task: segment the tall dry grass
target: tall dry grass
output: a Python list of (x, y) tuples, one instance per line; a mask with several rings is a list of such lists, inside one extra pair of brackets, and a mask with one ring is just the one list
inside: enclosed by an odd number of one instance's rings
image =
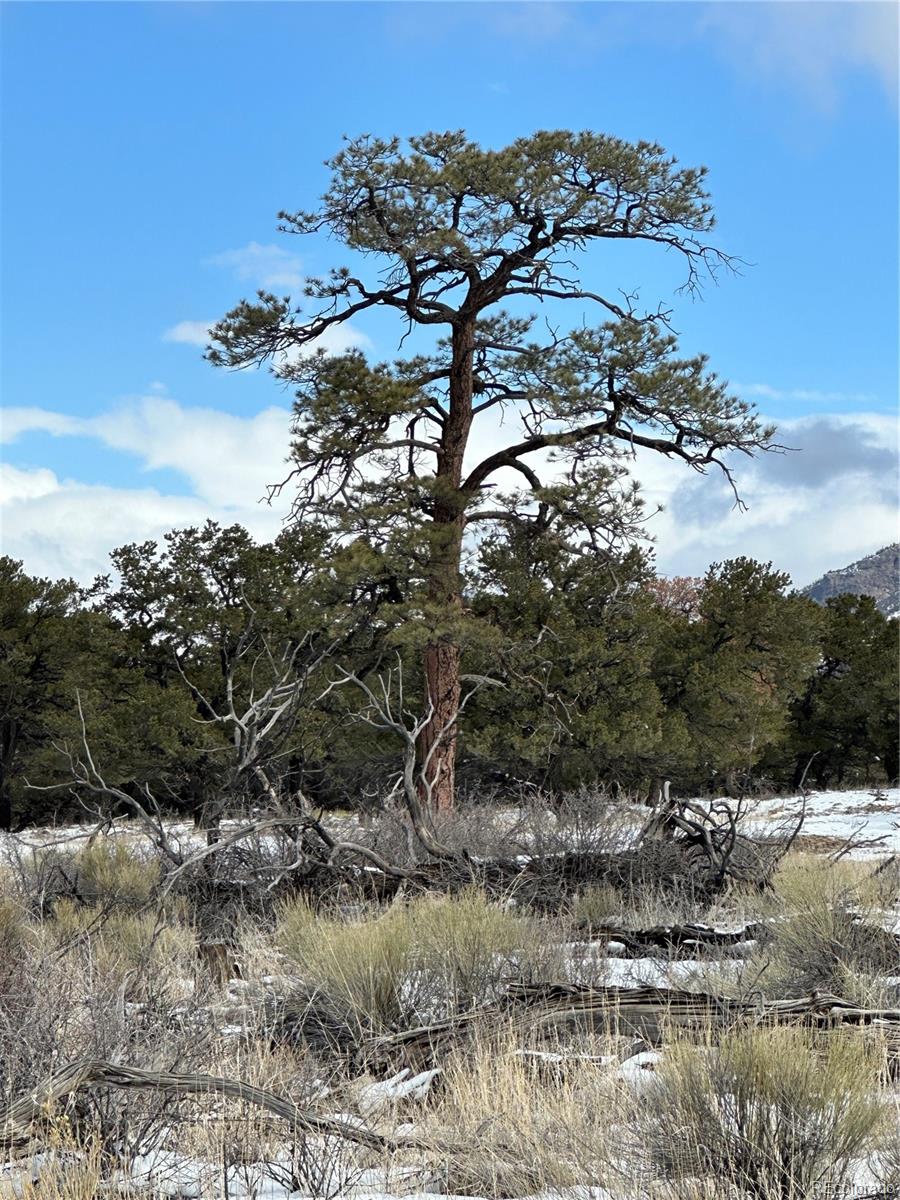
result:
[(716, 1044), (700, 1045), (678, 1042), (667, 1048), (658, 1071), (656, 1084), (637, 1111), (638, 1130), (650, 1163), (664, 1177), (689, 1186), (698, 1178), (714, 1179), (753, 1200), (806, 1200), (818, 1189), (838, 1189), (846, 1183), (852, 1161), (873, 1148), (886, 1116), (884, 1099), (873, 1086), (881, 1065), (877, 1051), (860, 1037), (817, 1033), (798, 1027), (738, 1029), (724, 1033)]
[(776, 872), (769, 907), (771, 939), (757, 948), (747, 973), (758, 973), (761, 987), (770, 995), (784, 997), (807, 995), (815, 990), (837, 994), (849, 1000), (875, 1006), (885, 998), (884, 977), (898, 973), (899, 965), (896, 940), (883, 928), (886, 912), (898, 899), (895, 881), (889, 873), (876, 874), (870, 863), (841, 860), (837, 863), (809, 854), (790, 855)]

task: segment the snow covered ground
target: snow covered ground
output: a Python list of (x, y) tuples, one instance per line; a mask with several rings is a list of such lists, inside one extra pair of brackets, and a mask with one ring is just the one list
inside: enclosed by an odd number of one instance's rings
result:
[[(900, 853), (900, 787), (881, 790), (824, 791), (811, 793), (806, 802), (806, 814), (802, 830), (803, 835), (852, 840), (848, 857), (865, 858)], [(802, 801), (798, 796), (774, 798), (759, 802), (754, 808), (749, 828), (764, 833), (769, 825), (795, 819), (801, 811)]]
[[(849, 857), (869, 857), (900, 853), (900, 787), (882, 789), (832, 790), (813, 792), (807, 798), (803, 834), (852, 840)], [(765, 835), (780, 825), (793, 823), (801, 811), (802, 799), (796, 795), (783, 795), (751, 803), (744, 830)], [(7, 845), (25, 847), (60, 845), (73, 846), (88, 837), (94, 828), (90, 825), (62, 825), (28, 829), (19, 834), (0, 833), (0, 851)], [(616, 808), (616, 843), (624, 846), (646, 820), (647, 808), (635, 805), (623, 805)], [(202, 848), (206, 836), (189, 821), (166, 821), (164, 827), (173, 844), (183, 851)], [(145, 834), (138, 821), (118, 820), (110, 835), (145, 842)], [(501, 827), (520, 817), (519, 810), (498, 809), (497, 820)], [(343, 832), (348, 832), (355, 823), (353, 818), (338, 817)], [(222, 829), (225, 833), (239, 826), (239, 821), (223, 821)], [(697, 800), (700, 805), (709, 803), (709, 797)], [(547, 813), (546, 818), (555, 822), (555, 814)]]
[[(305, 1193), (292, 1190), (287, 1159), (228, 1166), (202, 1161), (181, 1152), (170, 1144), (150, 1150), (133, 1162), (128, 1181), (138, 1195), (186, 1200), (190, 1197), (239, 1200), (296, 1200)], [(818, 791), (806, 797), (803, 836), (830, 840), (819, 848), (829, 851), (848, 841), (848, 857), (871, 858), (900, 853), (900, 788), (880, 790)], [(691, 986), (707, 964), (698, 960), (669, 960), (665, 957), (617, 958), (615, 944), (575, 941), (564, 946), (576, 976), (581, 968), (587, 976), (622, 985)], [(483, 1197), (448, 1196), (427, 1167), (386, 1171), (367, 1170), (340, 1193), (358, 1200), (487, 1200)], [(423, 1102), (439, 1070), (414, 1074), (406, 1068), (391, 1079), (370, 1084), (357, 1096), (359, 1110), (368, 1118), (386, 1116), (398, 1100)], [(744, 831), (764, 836), (794, 825), (804, 803), (798, 796), (781, 796), (754, 803)], [(90, 827), (70, 826), (30, 830), (18, 835), (0, 834), (0, 854), (54, 845), (74, 848), (90, 834)], [(32, 1162), (0, 1164), (0, 1198), (29, 1195), (29, 1182), (53, 1164), (40, 1154)], [(621, 1063), (610, 1060), (610, 1070), (619, 1072), (633, 1090), (652, 1088), (658, 1052), (639, 1053)], [(203, 833), (185, 821), (167, 823), (167, 834), (185, 850), (203, 846)], [(612, 1200), (612, 1194), (599, 1187), (583, 1187), (553, 1193), (552, 1200)], [(646, 820), (647, 810), (634, 807), (619, 813), (625, 839)], [(149, 849), (146, 839), (136, 822), (117, 822), (114, 834)], [(744, 965), (741, 957), (716, 960), (719, 971), (739, 971)], [(864, 1164), (860, 1164), (855, 1183), (870, 1183)], [(237, 1036), (246, 1033), (242, 1024), (226, 1028)], [(551, 1200), (550, 1194), (522, 1200)], [(232, 988), (247, 987), (242, 981), (232, 981)]]

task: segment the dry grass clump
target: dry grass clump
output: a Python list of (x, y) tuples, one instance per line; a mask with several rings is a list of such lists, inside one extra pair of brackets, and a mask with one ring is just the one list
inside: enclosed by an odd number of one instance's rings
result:
[(816, 990), (836, 993), (863, 1004), (872, 1003), (880, 993), (879, 977), (897, 972), (897, 945), (892, 936), (880, 928), (881, 909), (890, 898), (885, 889), (893, 886), (889, 878), (874, 875), (871, 865), (857, 862), (831, 862), (812, 855), (802, 854), (788, 856), (774, 878), (772, 939), (754, 955), (752, 967), (762, 972), (760, 978), (767, 993), (786, 997), (804, 995)]
[(426, 897), (349, 920), (316, 914), (304, 899), (291, 899), (280, 908), (275, 944), (295, 963), (305, 984), (319, 990), (350, 1016), (363, 1033), (377, 1033), (428, 1017), (433, 1018), (487, 1001), (510, 979), (535, 978), (541, 966), (546, 975), (559, 968), (560, 955), (542, 934), (537, 922), (489, 900), (475, 888), (455, 896)]
[(887, 1101), (883, 1134), (878, 1140), (872, 1162), (872, 1172), (883, 1192), (889, 1196), (900, 1196), (900, 1093), (895, 1092)]
[(453, 897), (422, 897), (408, 906), (406, 916), (412, 931), (412, 950), (415, 967), (431, 984), (429, 991), (438, 991), (454, 1009), (468, 1008), (493, 998), (503, 982), (533, 978), (542, 972), (546, 979), (559, 970), (562, 960), (537, 921), (500, 904), (492, 903), (479, 890), (471, 889)]
[(12, 897), (0, 896), (0, 997), (5, 997), (19, 987), (22, 965), (27, 949), (27, 939), (28, 927), (20, 903)]
[[(171, 967), (127, 967), (125, 959), (94, 954), (97, 948), (89, 938), (64, 951), (48, 952), (37, 938), (23, 966), (21, 1002), (0, 1004), (0, 1091), (4, 1102), (21, 1096), (65, 1064), (86, 1058), (150, 1068), (209, 1069), (212, 1062), (209, 1029), (194, 1008), (178, 996), (178, 979)], [(126, 1092), (100, 1088), (82, 1094), (75, 1107), (79, 1140), (92, 1130), (110, 1153), (137, 1152), (168, 1123), (169, 1097), (151, 1092)]]
[(625, 899), (618, 889), (609, 884), (600, 883), (588, 885), (576, 894), (573, 905), (573, 918), (577, 927), (583, 929), (596, 928), (611, 924), (621, 919), (626, 907)]
[(720, 920), (742, 923), (749, 908), (744, 896), (735, 889), (725, 897), (715, 897), (710, 901), (687, 888), (669, 885), (663, 886), (652, 880), (646, 880), (639, 886), (622, 886), (607, 882), (591, 883), (576, 892), (572, 907), (572, 914), (576, 927), (587, 930), (615, 923), (629, 929), (646, 929), (658, 926), (693, 923), (714, 923)]
[(845, 1182), (851, 1161), (870, 1149), (884, 1115), (883, 1102), (872, 1086), (880, 1067), (872, 1048), (860, 1039), (832, 1034), (824, 1036), (796, 1027), (729, 1031), (714, 1047), (674, 1043), (663, 1056), (655, 1087), (639, 1107), (638, 1125), (651, 1165), (669, 1179), (690, 1186), (697, 1178), (711, 1178), (753, 1200), (804, 1200), (820, 1188), (838, 1188)]
[(4, 860), (2, 881), (4, 894), (18, 900), (29, 915), (39, 920), (52, 910), (55, 903), (62, 898), (74, 898), (77, 894), (77, 873), (75, 855), (66, 849), (54, 846), (20, 847), (10, 841), (1, 848)]
[(408, 972), (411, 941), (410, 923), (402, 909), (392, 909), (377, 915), (349, 921), (316, 914), (304, 898), (288, 900), (281, 908), (275, 935), (277, 945), (296, 965), (305, 983), (319, 989), (354, 1021), (361, 1031), (376, 1032), (396, 1027), (405, 1012), (403, 985)]
[(846, 858), (836, 861), (811, 853), (798, 852), (787, 855), (779, 865), (773, 879), (773, 892), (778, 903), (793, 908), (818, 900), (823, 897), (848, 904), (853, 903), (869, 906), (881, 896), (882, 884), (878, 881), (889, 877), (876, 875), (870, 863)]
[(111, 1195), (118, 1200), (123, 1200), (134, 1193), (124, 1188), (110, 1192), (105, 1176), (104, 1150), (102, 1140), (95, 1132), (75, 1134), (68, 1119), (62, 1116), (56, 1116), (47, 1123), (45, 1147), (41, 1160), (32, 1163), (32, 1170), (24, 1169), (10, 1180), (9, 1190), (0, 1190), (0, 1197), (15, 1196), (25, 1200), (95, 1200), (100, 1194)]
[(192, 931), (180, 924), (167, 922), (160, 914), (150, 913), (141, 914), (82, 905), (70, 900), (60, 900), (56, 905), (52, 916), (41, 925), (41, 935), (48, 949), (63, 951), (81, 944), (96, 969), (102, 974), (121, 969), (130, 970), (136, 977), (145, 972), (155, 982), (164, 977), (175, 977), (187, 980), (194, 974), (197, 960), (196, 942)]
[(122, 842), (108, 839), (98, 841), (82, 850), (76, 858), (79, 891), (83, 901), (89, 904), (103, 904), (118, 907), (139, 908), (149, 901), (158, 885), (161, 871), (158, 859), (140, 858)]
[(617, 1148), (610, 1114), (615, 1112), (615, 1078), (607, 1069), (583, 1056), (572, 1056), (561, 1072), (546, 1072), (546, 1064), (519, 1053), (515, 1036), (501, 1034), (480, 1040), (451, 1056), (444, 1066), (440, 1090), (424, 1121), (425, 1132), (438, 1145), (451, 1143), (454, 1148), (442, 1159), (439, 1178), (442, 1189), (451, 1194), (500, 1197), (519, 1197), (608, 1181), (616, 1171)]

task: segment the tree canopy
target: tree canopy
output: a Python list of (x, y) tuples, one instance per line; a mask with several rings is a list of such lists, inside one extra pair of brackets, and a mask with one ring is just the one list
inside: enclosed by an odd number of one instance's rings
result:
[[(627, 466), (638, 449), (679, 459), (698, 471), (718, 468), (732, 479), (729, 453), (772, 449), (774, 432), (709, 369), (705, 356), (680, 356), (664, 305), (639, 311), (635, 296), (597, 293), (581, 283), (572, 256), (605, 241), (648, 243), (679, 254), (685, 265), (685, 288), (693, 292), (731, 260), (707, 240), (715, 224), (703, 168), (683, 168), (658, 145), (587, 132), (538, 132), (500, 150), (482, 149), (459, 131), (400, 139), (355, 138), (328, 163), (332, 179), (318, 210), (280, 213), (281, 229), (294, 235), (326, 232), (346, 245), (364, 270), (342, 266), (305, 284), (308, 315), (289, 299), (265, 292), (242, 302), (214, 327), (207, 358), (218, 367), (241, 368), (265, 364), (294, 390), (294, 433), (289, 480), (296, 490), (295, 515), (316, 514), (347, 534), (393, 549), (416, 567), (425, 627), (425, 700), (431, 714), (423, 739), (438, 805), (452, 804), (463, 611), (462, 556), (467, 534), (500, 525), (557, 533), (592, 549), (615, 548), (639, 529), (642, 506)], [(371, 363), (360, 349), (330, 356), (314, 346), (329, 329), (376, 307), (397, 313), (403, 338), (434, 326), (431, 344), (403, 359)], [(529, 301), (563, 307), (574, 300), (580, 323), (568, 333), (546, 330), (521, 307)], [(502, 420), (501, 445), (484, 453), (482, 431), (498, 432)]]

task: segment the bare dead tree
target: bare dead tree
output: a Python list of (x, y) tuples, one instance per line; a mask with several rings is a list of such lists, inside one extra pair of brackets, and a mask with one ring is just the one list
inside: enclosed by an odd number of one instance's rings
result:
[[(440, 769), (433, 769), (432, 760), (439, 757), (444, 740), (454, 737), (458, 719), (468, 704), (479, 691), (488, 686), (503, 686), (500, 681), (481, 675), (462, 675), (461, 680), (464, 687), (459, 703), (435, 733), (433, 705), (429, 703), (424, 712), (417, 714), (405, 702), (402, 664), (378, 677), (374, 687), (354, 673), (342, 671), (328, 690), (349, 686), (356, 688), (364, 698), (364, 706), (353, 718), (376, 730), (392, 734), (400, 740), (403, 755), (402, 766), (389, 796), (402, 795), (414, 834), (427, 853), (438, 859), (453, 859), (459, 856), (437, 839), (432, 820), (434, 790), (441, 786)], [(421, 742), (429, 730), (427, 749), (421, 753)]]
[[(389, 879), (413, 880), (413, 873), (394, 864), (369, 846), (333, 834), (299, 788), (285, 797), (273, 766), (303, 704), (316, 705), (333, 693), (350, 686), (362, 695), (363, 706), (347, 718), (398, 737), (402, 748), (402, 764), (388, 798), (402, 797), (414, 837), (430, 858), (453, 861), (461, 856), (440, 842), (433, 827), (431, 793), (439, 778), (430, 773), (430, 755), (420, 756), (420, 740), (432, 714), (415, 714), (406, 703), (401, 664), (370, 682), (342, 668), (322, 689), (309, 689), (310, 681), (332, 654), (332, 646), (297, 663), (304, 642), (275, 656), (263, 638), (262, 651), (256, 650), (250, 674), (259, 673), (258, 664), (264, 657), (267, 683), (256, 695), (252, 688), (245, 704), (238, 704), (235, 675), (252, 642), (248, 635), (226, 674), (225, 702), (217, 709), (181, 671), (184, 679), (210, 715), (204, 721), (227, 729), (233, 755), (228, 776), (232, 795), (251, 781), (263, 809), (257, 817), (243, 819), (226, 831), (218, 826), (204, 847), (183, 846), (173, 835), (163, 815), (163, 807), (147, 782), (134, 787), (109, 783), (94, 758), (79, 696), (77, 700), (81, 726), (81, 747), (57, 746), (68, 762), (71, 779), (64, 785), (80, 796), (86, 809), (94, 814), (97, 821), (88, 841), (111, 829), (116, 819), (113, 808), (135, 818), (151, 843), (170, 864), (164, 883), (150, 903), (162, 904), (181, 878), (197, 867), (249, 841), (286, 833), (290, 848), (283, 861), (272, 864), (261, 857), (247, 868), (250, 877), (272, 890), (286, 878), (310, 867), (338, 868), (342, 858), (361, 858)], [(464, 676), (466, 690), (452, 719), (453, 725), (472, 698), (485, 686), (500, 686), (499, 681), (482, 676)], [(451, 736), (452, 727), (444, 726), (429, 753), (436, 754), (442, 737)]]
[[(149, 785), (145, 781), (132, 791), (108, 782), (98, 768), (90, 747), (80, 693), (76, 690), (76, 704), (81, 731), (81, 746), (76, 750), (67, 743), (53, 743), (54, 747), (67, 761), (71, 777), (69, 781), (61, 784), (42, 786), (25, 783), (35, 791), (51, 791), (65, 788), (85, 797), (92, 797), (97, 802), (94, 807), (98, 820), (92, 839), (103, 829), (110, 829), (114, 819), (111, 813), (111, 806), (118, 806), (137, 819), (152, 843), (167, 860), (176, 867), (183, 865), (184, 857), (180, 848), (171, 840), (164, 821), (161, 808)], [(140, 792), (140, 799), (134, 792)]]
[[(323, 697), (310, 697), (310, 685), (315, 675), (335, 653), (337, 640), (317, 649), (310, 633), (275, 650), (257, 623), (255, 609), (244, 599), (249, 616), (233, 650), (225, 659), (223, 667), (223, 702), (215, 703), (185, 671), (183, 659), (175, 654), (179, 674), (206, 716), (197, 719), (200, 724), (218, 726), (224, 731), (233, 751), (226, 790), (237, 791), (249, 783), (264, 802), (274, 805), (282, 803), (275, 766), (296, 726), (303, 703), (314, 705)], [(249, 677), (249, 693), (240, 701), (239, 673), (245, 670)]]

